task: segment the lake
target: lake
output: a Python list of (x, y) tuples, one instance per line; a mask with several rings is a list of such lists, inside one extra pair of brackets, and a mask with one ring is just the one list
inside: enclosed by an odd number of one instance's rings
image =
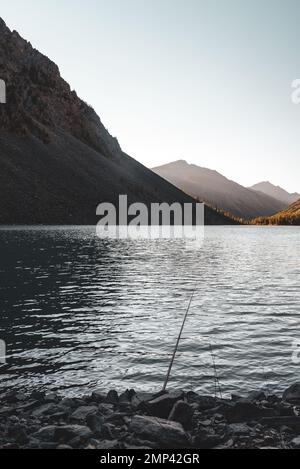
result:
[(196, 291), (172, 373), (169, 387), (187, 389), (213, 394), (217, 375), (224, 395), (243, 392), (258, 388), (278, 392), (299, 379), (299, 364), (292, 362), (292, 342), (300, 339), (300, 227), (237, 227), (207, 227), (202, 249), (187, 249), (183, 241), (111, 241), (97, 239), (94, 227), (0, 228), (0, 338), (7, 343), (7, 364), (0, 366), (0, 388), (28, 389), (45, 388), (71, 394), (112, 389), (158, 390), (162, 387), (182, 320), (195, 285)]

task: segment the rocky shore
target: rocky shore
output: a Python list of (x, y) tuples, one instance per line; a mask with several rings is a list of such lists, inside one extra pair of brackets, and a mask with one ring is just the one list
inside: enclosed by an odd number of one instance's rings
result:
[(300, 382), (286, 390), (282, 397), (266, 394), (262, 391), (251, 392), (247, 397), (233, 396), (229, 399), (221, 399), (197, 394), (193, 392), (171, 392), (155, 395), (140, 393), (130, 390), (120, 395), (115, 391), (111, 391), (106, 395), (96, 392), (89, 396), (77, 398), (62, 397), (54, 393), (33, 392), (29, 395), (18, 392), (9, 392), (0, 396), (0, 449), (101, 449), (105, 450), (122, 449), (126, 450), (145, 449), (249, 449), (253, 448), (270, 449), (293, 449), (300, 448)]

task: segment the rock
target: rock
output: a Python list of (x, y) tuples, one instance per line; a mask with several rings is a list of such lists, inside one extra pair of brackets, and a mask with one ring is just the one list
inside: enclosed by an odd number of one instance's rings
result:
[(30, 399), (35, 400), (41, 402), (43, 402), (45, 397), (45, 393), (43, 393), (45, 392), (35, 391), (31, 393), (30, 398)]
[(199, 396), (198, 394), (191, 392), (190, 392), (186, 395), (188, 403), (192, 404), (195, 403), (197, 404), (198, 408), (200, 411), (204, 411), (212, 409), (216, 406), (217, 401), (215, 398), (208, 396)]
[(183, 401), (178, 401), (174, 406), (169, 416), (169, 420), (174, 421), (179, 423), (187, 430), (191, 428), (192, 426), (192, 421), (194, 413), (194, 408), (189, 404)]
[(118, 404), (119, 400), (119, 397), (117, 391), (113, 390), (113, 391), (108, 392), (107, 396), (105, 400), (106, 403), (116, 405), (114, 404)]
[(140, 438), (145, 438), (157, 443), (159, 447), (171, 449), (172, 448), (188, 448), (190, 445), (186, 434), (181, 424), (157, 418), (140, 416), (135, 416), (132, 420), (128, 431), (135, 433)]
[(295, 383), (295, 384), (289, 387), (283, 394), (283, 401), (293, 404), (300, 404), (300, 383)]
[(1, 408), (0, 409), (0, 416), (6, 416), (10, 415), (14, 413), (14, 408), (9, 406), (5, 406)]
[(70, 398), (65, 398), (61, 401), (60, 406), (61, 406), (69, 408), (76, 408), (76, 404), (77, 405), (75, 400)]
[(127, 390), (122, 394), (120, 395), (119, 400), (120, 403), (131, 403), (132, 399), (136, 394), (136, 393), (132, 388), (131, 390)]
[(110, 404), (100, 404), (98, 407), (99, 412), (104, 416), (108, 416), (113, 414), (114, 412), (114, 406)]
[(261, 424), (267, 427), (272, 428), (281, 428), (282, 426), (286, 426), (294, 430), (295, 431), (300, 432), (300, 418), (295, 416), (296, 417), (274, 417), (262, 418), (261, 420)]
[(23, 445), (29, 442), (29, 438), (26, 431), (26, 427), (20, 424), (15, 424), (10, 427), (9, 426), (8, 432), (9, 436), (15, 439), (15, 441), (21, 445)]
[(295, 438), (294, 438), (291, 443), (292, 447), (295, 449), (300, 449), (300, 436), (299, 436)]
[(36, 417), (37, 418), (44, 417), (42, 416), (53, 414), (58, 411), (58, 406), (52, 403), (47, 403), (49, 404), (44, 404), (44, 405), (38, 408), (32, 412), (32, 416)]
[(70, 417), (71, 419), (79, 422), (85, 422), (88, 416), (90, 415), (97, 414), (98, 412), (98, 408), (94, 406), (82, 406), (84, 407), (80, 407), (73, 412)]
[(147, 402), (143, 402), (138, 408), (148, 413), (149, 415), (165, 419), (169, 419), (168, 418), (176, 402), (182, 399), (183, 394), (181, 393), (172, 394), (166, 393), (152, 400)]
[(102, 440), (104, 441), (99, 441), (96, 447), (96, 449), (101, 450), (105, 450), (118, 449), (120, 446), (118, 441), (116, 440)]
[(71, 446), (67, 445), (59, 445), (55, 448), (58, 450), (72, 450), (73, 448)]
[(193, 447), (197, 448), (198, 449), (210, 449), (214, 448), (219, 445), (223, 442), (224, 437), (216, 434), (214, 432), (210, 431), (202, 430), (204, 431), (199, 431), (197, 435), (194, 437), (193, 442)]
[(156, 396), (153, 395), (153, 393), (139, 392), (140, 393), (135, 393), (131, 400), (131, 404), (136, 407), (143, 402), (147, 402), (153, 400)]
[(228, 425), (226, 429), (228, 434), (228, 435), (238, 437), (238, 436), (242, 436), (249, 435), (251, 432), (251, 428), (246, 424), (241, 423), (239, 424), (232, 424)]
[(27, 396), (23, 393), (20, 392), (16, 394), (15, 397), (16, 401), (20, 402), (24, 402), (27, 398)]
[(42, 442), (41, 444), (40, 442), (39, 449), (52, 450), (56, 449), (56, 443), (52, 442)]
[(97, 435), (100, 434), (101, 434), (104, 423), (104, 418), (98, 414), (89, 414), (86, 419), (88, 427), (92, 430), (93, 433)]
[(62, 427), (56, 426), (55, 428), (55, 432), (54, 437), (55, 441), (65, 442), (69, 442), (73, 439), (75, 438), (79, 438), (81, 440), (86, 440), (92, 437), (93, 436), (92, 432), (89, 428), (85, 426), (75, 425), (67, 425)]
[(56, 426), (52, 425), (53, 426), (48, 426), (40, 429), (39, 431), (34, 434), (34, 436), (37, 440), (48, 441), (54, 441)]
[(239, 402), (241, 401), (235, 403), (231, 406), (227, 406), (224, 410), (225, 411), (225, 415), (229, 423), (235, 423), (248, 422), (256, 419), (265, 417), (273, 413), (271, 409), (261, 409), (254, 404), (249, 402)]
[(214, 447), (215, 449), (220, 450), (225, 450), (233, 448), (234, 445), (234, 441), (231, 439), (222, 444)]
[(267, 399), (265, 392), (261, 390), (260, 391), (258, 390), (259, 391), (254, 391), (248, 394), (248, 395), (246, 398), (246, 400), (253, 403), (256, 402), (268, 400)]
[(18, 404), (18, 408), (17, 406), (18, 411), (23, 412), (28, 412), (40, 406), (40, 402), (36, 400), (31, 400), (25, 404), (19, 405)]
[(104, 402), (106, 398), (106, 396), (105, 396), (101, 393), (97, 391), (96, 391), (94, 392), (93, 392), (90, 400), (91, 402), (100, 403)]
[(57, 394), (53, 393), (50, 393), (46, 395), (44, 400), (45, 400), (46, 403), (57, 403), (59, 399), (58, 398)]

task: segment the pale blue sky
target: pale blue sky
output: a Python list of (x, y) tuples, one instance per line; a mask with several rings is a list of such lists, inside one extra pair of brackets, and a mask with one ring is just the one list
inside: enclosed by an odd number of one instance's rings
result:
[(118, 138), (124, 150), (149, 167), (161, 164), (177, 159), (185, 159), (192, 163), (218, 170), (229, 178), (248, 186), (267, 179), (292, 191), (300, 191), (299, 175), (300, 171), (300, 106), (291, 103), (291, 82), (300, 76), (300, 0), (40, 0), (2, 0), (0, 14), (10, 27), (17, 30), (37, 48), (55, 61), (59, 66), (62, 74), (80, 96), (93, 106), (110, 132)]

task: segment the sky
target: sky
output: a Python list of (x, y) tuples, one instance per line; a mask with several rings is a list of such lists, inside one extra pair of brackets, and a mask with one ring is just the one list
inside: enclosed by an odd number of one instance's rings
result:
[(150, 168), (180, 159), (221, 172), (225, 176), (246, 186), (267, 180), (292, 192), (300, 190), (299, 176), (300, 172), (300, 106), (291, 102), (292, 82), (300, 76), (300, 0), (198, 0), (84, 0), (0, 0), (0, 15), (11, 29), (15, 29), (38, 49), (58, 64), (62, 75), (85, 101), (92, 105), (111, 134), (117, 137), (123, 150)]

